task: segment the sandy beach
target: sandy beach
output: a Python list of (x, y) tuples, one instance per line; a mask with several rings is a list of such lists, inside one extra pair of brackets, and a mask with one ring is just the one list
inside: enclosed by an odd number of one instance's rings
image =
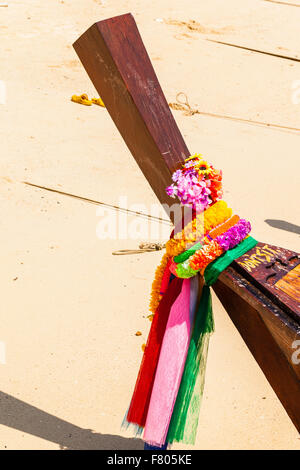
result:
[[(238, 44), (245, 47), (300, 59), (299, 40), (300, 7), (283, 5), (261, 0), (164, 1), (116, 0), (7, 1), (8, 7), (0, 7), (1, 63), (0, 79), (6, 92), (1, 104), (0, 238), (1, 332), (2, 362), (0, 366), (0, 449), (143, 449), (143, 441), (120, 427), (132, 393), (150, 325), (147, 315), (151, 282), (162, 251), (113, 257), (114, 250), (137, 248), (140, 242), (147, 241), (147, 220), (129, 215), (128, 224), (139, 224), (140, 237), (100, 240), (96, 233), (100, 218), (99, 206), (87, 201), (23, 184), (27, 182), (113, 205), (126, 201), (128, 208), (142, 203), (148, 212), (158, 201), (119, 134), (106, 109), (96, 106), (81, 106), (70, 101), (71, 95), (85, 93), (92, 97), (98, 96), (71, 45), (95, 21), (129, 12), (133, 14), (168, 102), (175, 102), (178, 92), (185, 92), (191, 106), (203, 112), (274, 124), (282, 127), (263, 126), (201, 114), (187, 116), (181, 111), (172, 111), (191, 152), (199, 152), (223, 172), (226, 201), (252, 223), (254, 238), (300, 252), (299, 234), (271, 226), (265, 221), (270, 219), (299, 225), (299, 132), (287, 128), (300, 128), (300, 64), (296, 61), (223, 45), (214, 41)], [(300, 449), (299, 435), (277, 397), (217, 298), (213, 293), (216, 330), (210, 342), (206, 382), (195, 449)], [(157, 222), (160, 241), (165, 241), (170, 228)], [(174, 449), (185, 449), (189, 446), (174, 445)]]

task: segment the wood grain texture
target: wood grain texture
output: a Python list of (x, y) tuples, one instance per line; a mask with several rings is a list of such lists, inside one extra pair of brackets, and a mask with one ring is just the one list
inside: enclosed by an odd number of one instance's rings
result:
[[(228, 268), (227, 272), (222, 274), (214, 286), (214, 290), (228, 314), (243, 338), (246, 344), (264, 373), (298, 431), (300, 432), (300, 366), (293, 363), (293, 342), (300, 339), (300, 328), (282, 311), (273, 304), (257, 289), (246, 280), (241, 277), (233, 268)], [(241, 296), (241, 285), (243, 290)]]
[(83, 34), (73, 45), (82, 63), (128, 147), (161, 203), (166, 203), (170, 205), (175, 202), (168, 197), (165, 191), (165, 187), (170, 184), (170, 175), (181, 163), (184, 158), (190, 155), (167, 103), (148, 55), (141, 38), (134, 19), (130, 13), (96, 23)]
[(300, 308), (299, 289), (300, 273), (297, 268), (300, 264), (300, 257), (298, 253), (282, 248), (264, 243), (258, 243), (258, 245), (232, 263), (232, 266), (247, 279), (248, 279), (278, 305), (293, 317), (300, 324)]
[(296, 305), (300, 307), (300, 264), (299, 264), (291, 270), (274, 285), (276, 289), (280, 289), (281, 290), (299, 304)]
[[(178, 167), (189, 153), (168, 106), (132, 16), (128, 14), (102, 21), (94, 25), (75, 42), (74, 46), (77, 53), (131, 152), (161, 203), (170, 203), (174, 201), (166, 196), (165, 187), (169, 185), (171, 172)], [(257, 247), (264, 251), (265, 259), (254, 249), (234, 262), (234, 268), (229, 268), (221, 274), (217, 283), (213, 286), (222, 303), (299, 431), (300, 419), (300, 391), (299, 386), (300, 366), (291, 361), (293, 341), (299, 337), (299, 316), (288, 292), (276, 287), (276, 283), (291, 271), (298, 263), (298, 254), (293, 254), (297, 257), (289, 260), (289, 267), (284, 267), (276, 258), (284, 260), (292, 256), (287, 250), (260, 243)], [(254, 268), (249, 270), (251, 262)]]
[[(96, 23), (74, 43), (74, 47), (95, 86), (106, 105), (107, 109), (132, 153), (161, 203), (171, 204), (175, 201), (166, 195), (165, 188), (171, 183), (170, 173), (180, 165), (189, 152), (167, 103), (134, 20), (131, 14), (125, 14)], [(234, 267), (244, 276), (249, 279), (284, 309), (300, 321), (299, 303), (286, 292), (275, 286), (281, 275), (286, 274), (300, 262), (298, 254), (278, 247), (260, 243), (259, 245), (234, 262)]]

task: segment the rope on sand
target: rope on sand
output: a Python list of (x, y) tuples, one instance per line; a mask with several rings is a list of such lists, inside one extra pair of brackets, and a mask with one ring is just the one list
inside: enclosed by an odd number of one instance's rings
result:
[(140, 212), (110, 204), (95, 200), (85, 197), (77, 195), (60, 190), (32, 183), (27, 181), (23, 181), (22, 183), (29, 186), (55, 193), (71, 197), (80, 200), (95, 204), (104, 206), (108, 208), (127, 213), (144, 218), (154, 220), (171, 226), (173, 225), (171, 221), (160, 217)]
[(132, 250), (128, 249), (120, 250), (112, 252), (113, 255), (121, 255), (134, 254), (138, 254), (146, 252), (150, 252), (162, 250), (165, 246), (167, 244), (156, 242), (157, 243), (144, 242), (139, 245), (139, 249)]
[[(176, 103), (169, 103), (169, 106), (171, 109), (183, 111), (183, 114), (187, 116), (192, 116), (198, 114), (218, 118), (230, 120), (238, 122), (243, 122), (249, 124), (262, 126), (272, 128), (300, 132), (300, 129), (276, 124), (252, 120), (226, 115), (207, 112), (203, 112), (196, 108), (192, 108), (189, 103), (187, 95), (183, 92), (179, 92), (176, 96)], [(79, 95), (73, 95), (70, 101), (87, 106), (94, 104), (105, 108), (105, 104), (101, 98), (95, 98), (89, 99), (87, 94), (83, 94)], [(179, 99), (182, 94), (184, 101)]]
[[(192, 108), (189, 103), (187, 95), (183, 92), (179, 92), (176, 96), (176, 103), (169, 103), (170, 108), (175, 110), (179, 110), (183, 111), (183, 114), (187, 116), (192, 116), (198, 114), (218, 118), (230, 120), (238, 122), (243, 122), (249, 124), (258, 125), (267, 127), (271, 128), (275, 128), (300, 132), (300, 129), (276, 124), (240, 118), (227, 115), (213, 113), (200, 111), (200, 110), (196, 108)], [(184, 97), (184, 101), (182, 101), (178, 98), (182, 95)]]

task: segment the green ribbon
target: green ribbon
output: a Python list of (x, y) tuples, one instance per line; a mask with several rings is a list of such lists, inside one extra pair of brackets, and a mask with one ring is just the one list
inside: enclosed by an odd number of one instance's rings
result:
[[(183, 442), (187, 444), (195, 444), (199, 415), (205, 380), (205, 373), (210, 335), (214, 330), (214, 324), (211, 298), (210, 287), (217, 279), (220, 273), (224, 270), (231, 264), (233, 260), (243, 255), (258, 243), (255, 239), (249, 236), (240, 243), (234, 248), (228, 251), (207, 266), (204, 275), (206, 285), (204, 285), (197, 313), (183, 373), (179, 389), (170, 423), (166, 442), (170, 443), (177, 442)], [(189, 257), (198, 249), (197, 244), (189, 250)], [(181, 261), (181, 265), (187, 264), (188, 257)], [(183, 255), (188, 254), (186, 252), (175, 258), (177, 259)]]
[(184, 278), (189, 278), (194, 276), (199, 272), (192, 269), (189, 264), (189, 259), (197, 250), (201, 249), (202, 245), (200, 242), (198, 242), (190, 248), (184, 252), (174, 257), (174, 262), (177, 263), (176, 269), (176, 273), (177, 277)]
[[(205, 283), (208, 285), (212, 285), (217, 279), (220, 273), (224, 270), (237, 258), (243, 255), (258, 243), (255, 239), (249, 236), (232, 249), (229, 250), (212, 262), (207, 266), (204, 273)], [(192, 247), (174, 258), (174, 262), (177, 264), (176, 269), (176, 276), (182, 278), (189, 278), (194, 276), (198, 273), (189, 264), (189, 258), (198, 250), (202, 247), (201, 243), (197, 243)]]
[(170, 443), (180, 441), (189, 444), (194, 444), (197, 430), (201, 400), (203, 393), (205, 377), (206, 360), (208, 351), (209, 337), (214, 330), (214, 326), (210, 288), (204, 285), (202, 292), (200, 303), (198, 309), (184, 369), (169, 428), (166, 442)]
[(191, 256), (198, 250), (202, 247), (202, 244), (199, 242), (188, 249), (182, 253), (174, 257), (174, 262), (179, 263), (181, 263), (185, 261)]
[(225, 270), (235, 259), (241, 256), (254, 247), (259, 242), (250, 236), (241, 242), (235, 247), (227, 251), (222, 255), (218, 258), (209, 264), (206, 268), (204, 274), (205, 283), (209, 286), (216, 282), (217, 279), (221, 272)]

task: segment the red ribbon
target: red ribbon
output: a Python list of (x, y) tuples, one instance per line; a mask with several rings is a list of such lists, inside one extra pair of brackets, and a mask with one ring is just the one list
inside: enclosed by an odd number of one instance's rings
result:
[(179, 278), (175, 278), (170, 283), (166, 292), (163, 297), (153, 318), (147, 342), (133, 394), (127, 416), (127, 422), (134, 423), (141, 427), (145, 426), (155, 375), (163, 339), (171, 307), (181, 291), (183, 279)]

